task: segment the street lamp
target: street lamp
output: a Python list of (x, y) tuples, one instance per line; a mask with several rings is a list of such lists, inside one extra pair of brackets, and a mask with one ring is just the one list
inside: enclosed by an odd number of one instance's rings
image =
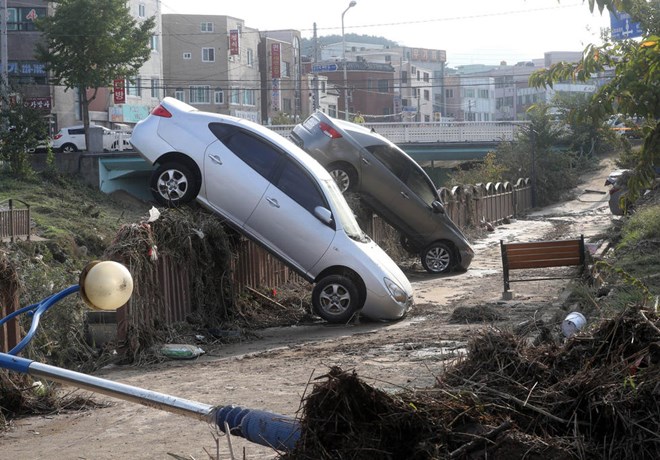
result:
[(345, 41), (344, 28), (344, 16), (348, 10), (356, 5), (356, 1), (352, 0), (347, 8), (343, 12), (341, 16), (342, 47), (343, 73), (344, 95), (344, 102), (345, 120), (349, 120), (348, 105), (348, 99), (347, 76), (346, 49)]

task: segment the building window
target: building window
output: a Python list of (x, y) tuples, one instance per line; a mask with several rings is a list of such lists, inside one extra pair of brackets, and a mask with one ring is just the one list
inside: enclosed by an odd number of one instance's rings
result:
[(382, 79), (378, 80), (378, 92), (382, 93), (386, 93), (389, 92), (389, 80), (385, 79)]
[(159, 43), (157, 35), (152, 35), (151, 37), (150, 46), (152, 51), (158, 51), (158, 43)]
[(201, 25), (201, 32), (213, 32), (214, 24), (211, 22), (202, 22)]
[(423, 81), (425, 82), (429, 82), (430, 80), (430, 74), (428, 72), (424, 72), (423, 75)]
[(137, 77), (133, 83), (128, 80), (126, 82), (126, 94), (130, 96), (134, 96), (139, 97), (141, 96), (141, 78)]
[(43, 18), (47, 16), (46, 12), (47, 12), (46, 8), (22, 7), (24, 8), (7, 8), (7, 30), (12, 31), (37, 31), (34, 20)]
[(421, 75), (420, 71), (417, 71), (416, 73), (416, 77), (417, 81), (420, 81), (420, 75)]
[(140, 3), (138, 6), (138, 17), (142, 18), (146, 17), (146, 7), (144, 3)]
[(210, 87), (207, 85), (190, 85), (190, 104), (209, 104), (210, 100), (209, 99), (209, 93)]
[(224, 93), (222, 89), (218, 88), (217, 87), (214, 93), (214, 100), (215, 104), (224, 104)]
[(328, 108), (328, 115), (331, 117), (336, 118), (337, 116), (337, 106), (335, 105), (329, 105)]
[(290, 67), (290, 63), (286, 61), (282, 61), (281, 64), (281, 76), (284, 77), (290, 77), (291, 75)]
[(423, 96), (425, 101), (429, 101), (430, 99), (430, 91), (425, 89), (423, 92)]
[(252, 49), (248, 48), (247, 51), (247, 66), (249, 67), (253, 67), (254, 61), (254, 53)]
[(453, 98), (454, 96), (454, 94), (453, 89), (446, 89), (445, 92), (445, 97), (448, 98)]
[(408, 72), (406, 71), (402, 71), (401, 74), (401, 83), (405, 83), (404, 84), (408, 82)]
[(183, 88), (176, 88), (174, 95), (175, 98), (183, 102), (185, 102), (185, 95)]
[(215, 48), (202, 48), (202, 61), (205, 62), (214, 62), (215, 60)]
[(192, 53), (190, 52), (184, 52), (183, 54), (183, 58), (184, 60), (188, 60), (192, 59)]
[(473, 88), (469, 88), (471, 89), (465, 89), (464, 92), (464, 97), (470, 98), (474, 98), (475, 96), (475, 92)]
[(157, 78), (152, 78), (151, 81), (151, 97), (155, 98), (159, 98), (160, 96), (160, 80)]
[(249, 90), (245, 89), (247, 90), (243, 90), (243, 105), (254, 106), (255, 104), (255, 97), (254, 92), (253, 90)]
[(240, 92), (239, 88), (231, 88), (230, 97), (230, 104), (234, 104), (236, 105), (240, 104)]
[(292, 112), (292, 103), (291, 99), (287, 98), (283, 98), (282, 101), (282, 110), (284, 113), (291, 114)]
[(485, 89), (480, 89), (479, 92), (479, 98), (486, 99), (490, 98), (489, 97), (489, 90)]

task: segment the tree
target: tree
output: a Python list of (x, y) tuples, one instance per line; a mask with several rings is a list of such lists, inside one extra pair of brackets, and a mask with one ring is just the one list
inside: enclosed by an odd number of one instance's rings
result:
[(591, 102), (591, 111), (598, 117), (617, 112), (630, 117), (642, 117), (647, 121), (644, 130), (644, 143), (641, 149), (634, 177), (628, 183), (630, 198), (634, 201), (642, 189), (649, 186), (655, 174), (654, 168), (660, 158), (660, 2), (643, 0), (588, 0), (591, 11), (597, 6), (601, 14), (605, 10), (627, 12), (634, 22), (640, 22), (644, 35), (641, 40), (629, 39), (615, 43), (607, 40), (602, 46), (589, 45), (584, 51), (582, 60), (576, 64), (560, 63), (532, 75), (529, 82), (534, 86), (552, 86), (554, 82), (570, 80), (577, 81), (585, 81), (594, 75), (613, 68), (615, 73), (614, 77), (597, 91)]
[(0, 126), (6, 127), (0, 130), (0, 161), (7, 162), (11, 174), (20, 177), (25, 177), (31, 175), (32, 169), (28, 157), (28, 149), (35, 147), (48, 138), (48, 128), (44, 120), (42, 112), (19, 104), (12, 105), (6, 100), (1, 103), (2, 109), (0, 116)]
[(150, 58), (150, 40), (155, 23), (155, 18), (150, 18), (138, 23), (132, 16), (125, 0), (62, 0), (57, 3), (54, 14), (36, 22), (37, 28), (44, 33), (45, 42), (38, 44), (35, 50), (35, 58), (44, 64), (51, 73), (53, 84), (63, 85), (68, 89), (78, 90), (81, 96), (83, 120), (88, 146), (89, 105), (97, 96), (98, 88), (108, 86), (114, 79), (135, 77), (141, 66)]

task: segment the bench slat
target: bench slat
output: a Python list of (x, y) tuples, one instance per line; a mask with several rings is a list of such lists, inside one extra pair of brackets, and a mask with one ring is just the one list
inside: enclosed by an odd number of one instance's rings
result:
[(543, 268), (552, 267), (573, 266), (582, 265), (581, 257), (577, 256), (577, 257), (558, 259), (537, 260), (529, 261), (518, 261), (514, 263), (509, 262), (509, 269), (520, 269)]
[(504, 245), (508, 251), (514, 251), (526, 249), (543, 248), (545, 249), (552, 248), (566, 247), (567, 248), (579, 249), (582, 240), (564, 240), (562, 241), (531, 242), (523, 243), (504, 243)]

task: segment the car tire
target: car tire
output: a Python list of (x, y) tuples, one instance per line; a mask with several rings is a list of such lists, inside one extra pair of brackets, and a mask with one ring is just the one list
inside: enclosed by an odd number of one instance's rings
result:
[(69, 143), (65, 143), (60, 149), (61, 152), (64, 153), (73, 153), (78, 151), (78, 150), (75, 144)]
[(342, 193), (353, 192), (357, 187), (358, 176), (356, 170), (351, 165), (344, 163), (335, 163), (328, 166), (327, 169), (332, 177), (338, 185), (339, 189)]
[(152, 175), (150, 187), (155, 201), (161, 205), (169, 207), (174, 207), (186, 204), (194, 200), (198, 189), (197, 182), (197, 178), (189, 168), (183, 164), (170, 162), (159, 166)]
[(428, 246), (421, 254), (421, 261), (424, 268), (427, 272), (436, 274), (449, 272), (455, 264), (455, 258), (454, 253), (448, 245), (439, 241)]
[(315, 312), (323, 319), (331, 323), (347, 323), (361, 307), (358, 289), (354, 281), (345, 276), (339, 275), (330, 275), (320, 280), (313, 289), (312, 296), (312, 302)]

